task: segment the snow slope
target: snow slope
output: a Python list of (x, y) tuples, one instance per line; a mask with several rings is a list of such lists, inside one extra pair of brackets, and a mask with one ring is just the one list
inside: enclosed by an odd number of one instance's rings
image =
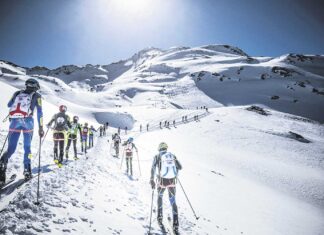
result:
[[(179, 178), (200, 218), (196, 222), (178, 184), (177, 198), (180, 214), (180, 227), (183, 234), (321, 234), (324, 230), (323, 195), (324, 183), (323, 176), (324, 127), (314, 123), (309, 123), (302, 120), (295, 120), (293, 116), (271, 111), (268, 117), (247, 110), (243, 107), (213, 109), (211, 114), (197, 122), (180, 125), (174, 128), (141, 133), (133, 131), (130, 135), (134, 136), (138, 147), (142, 176), (140, 176), (136, 159), (134, 161), (135, 181), (131, 180), (123, 173), (125, 166), (120, 170), (120, 159), (113, 158), (110, 154), (110, 136), (96, 139), (96, 147), (89, 152), (87, 161), (83, 155), (79, 161), (70, 161), (61, 170), (52, 165), (52, 144), (49, 139), (45, 142), (42, 157), (43, 173), (41, 177), (41, 206), (35, 206), (36, 179), (15, 192), (10, 205), (2, 202), (1, 207), (5, 209), (0, 215), (0, 230), (6, 234), (24, 232), (32, 234), (60, 234), (64, 233), (81, 234), (143, 234), (148, 228), (151, 190), (148, 183), (151, 163), (159, 141), (167, 141), (171, 151), (175, 153), (185, 168), (180, 173)], [(290, 131), (301, 133), (312, 143), (303, 143), (284, 136)], [(21, 170), (20, 158), (15, 154), (10, 164), (15, 166), (10, 173)], [(165, 198), (166, 213), (171, 213)], [(155, 232), (157, 227), (155, 218), (153, 224)]]
[[(200, 219), (194, 217), (179, 184), (177, 186), (177, 202), (180, 210), (180, 234), (324, 234), (324, 167), (323, 86), (323, 56), (310, 56), (290, 54), (276, 58), (264, 57), (251, 57), (238, 48), (224, 45), (211, 45), (194, 48), (177, 47), (166, 50), (148, 48), (125, 60), (108, 65), (65, 66), (52, 70), (45, 68), (24, 68), (8, 62), (0, 61), (1, 120), (5, 119), (7, 112), (6, 103), (17, 89), (23, 88), (26, 79), (33, 77), (40, 81), (46, 124), (61, 104), (67, 104), (69, 115), (79, 115), (81, 123), (88, 122), (97, 128), (101, 123), (109, 122), (108, 137), (95, 138), (95, 147), (77, 161), (68, 161), (61, 170), (53, 164), (53, 145), (50, 131), (43, 145), (41, 153), (41, 206), (35, 206), (37, 182), (36, 178), (16, 190), (9, 190), (0, 196), (0, 234), (145, 234), (148, 229), (152, 190), (148, 182), (151, 164), (159, 143), (165, 140), (184, 167), (178, 176)], [(139, 150), (140, 174), (136, 155), (133, 162), (135, 181), (124, 175), (125, 161), (120, 170), (121, 160), (111, 156), (111, 135), (119, 127), (129, 129), (128, 133), (122, 132), (122, 140), (132, 135)], [(21, 139), (16, 152), (9, 161), (8, 175), (17, 173), (19, 178), (14, 184), (21, 182), (23, 148)], [(248, 110), (250, 103), (265, 107), (267, 116)], [(9, 122), (0, 123), (0, 143), (4, 143)], [(38, 138), (35, 134), (31, 152), (37, 154)], [(157, 234), (156, 206), (154, 202), (153, 229)], [(171, 213), (166, 194), (164, 200), (165, 215)], [(33, 173), (37, 173), (38, 158), (32, 158)], [(170, 121), (170, 128), (159, 128), (159, 122)], [(188, 122), (182, 122), (182, 116), (188, 116)], [(209, 112), (204, 111), (201, 106), (208, 106)], [(194, 121), (194, 115), (199, 115), (199, 121)], [(171, 125), (176, 120), (176, 126)]]

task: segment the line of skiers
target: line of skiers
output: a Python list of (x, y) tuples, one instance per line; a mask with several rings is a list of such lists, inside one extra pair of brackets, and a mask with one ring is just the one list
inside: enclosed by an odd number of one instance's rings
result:
[[(6, 140), (8, 140), (8, 146), (6, 151), (2, 155), (0, 159), (0, 186), (6, 183), (6, 173), (8, 161), (15, 151), (17, 146), (20, 135), (22, 132), (24, 139), (24, 171), (23, 173), (26, 180), (30, 179), (32, 177), (31, 168), (31, 162), (32, 156), (31, 149), (31, 145), (34, 129), (34, 119), (33, 115), (36, 108), (37, 112), (38, 132), (41, 141), (44, 136), (42, 101), (42, 95), (38, 92), (40, 86), (37, 80), (30, 78), (25, 81), (25, 88), (14, 93), (7, 105), (9, 109), (9, 131)], [(67, 108), (64, 104), (59, 107), (59, 113), (55, 114), (47, 125), (47, 127), (53, 129), (54, 151), (54, 160), (61, 168), (63, 160), (65, 141), (65, 134), (67, 134), (67, 143), (65, 151), (66, 155), (66, 159), (68, 159), (68, 153), (72, 142), (73, 142), (74, 154), (75, 159), (77, 159), (77, 153), (76, 144), (78, 130), (85, 153), (87, 148), (93, 146), (93, 134), (96, 130), (92, 126), (89, 128), (87, 123), (82, 127), (78, 122), (79, 118), (76, 116), (73, 117), (73, 121), (71, 123), (69, 116), (66, 114)], [(89, 145), (87, 142), (89, 137)]]
[(80, 137), (81, 149), (82, 152), (87, 153), (87, 149), (88, 149), (94, 146), (94, 132), (98, 131), (91, 125), (89, 128), (87, 121), (83, 126), (79, 122), (79, 116), (74, 116), (71, 123), (70, 117), (66, 114), (67, 108), (64, 104), (59, 107), (59, 112), (55, 114), (47, 125), (47, 128), (53, 129), (54, 153), (54, 162), (60, 167), (62, 167), (64, 155), (64, 148), (67, 136), (67, 142), (65, 150), (65, 157), (67, 161), (69, 158), (69, 148), (73, 142), (74, 159), (77, 160), (77, 146), (78, 132)]
[[(31, 160), (32, 156), (31, 149), (31, 144), (34, 128), (34, 120), (33, 116), (35, 107), (37, 111), (38, 133), (41, 141), (44, 136), (43, 120), (42, 101), (41, 95), (37, 92), (40, 88), (38, 81), (32, 78), (25, 81), (25, 89), (15, 92), (8, 103), (9, 113), (9, 119), (8, 146), (7, 151), (0, 157), (0, 185), (6, 183), (6, 172), (8, 160), (12, 156), (16, 149), (20, 134), (23, 133), (24, 139), (24, 176), (26, 180), (32, 178), (31, 167)], [(172, 207), (173, 221), (173, 229), (175, 234), (178, 234), (179, 221), (178, 220), (178, 210), (175, 198), (178, 171), (183, 168), (173, 153), (168, 152), (168, 145), (162, 141), (158, 148), (158, 154), (154, 156), (151, 172), (150, 182), (153, 194), (157, 186), (158, 198), (157, 202), (158, 206), (157, 220), (162, 230), (164, 227), (162, 222), (163, 216), (163, 205), (162, 201), (164, 192), (167, 188), (169, 196), (169, 200)], [(79, 122), (78, 116), (73, 116), (72, 122), (66, 112), (68, 108), (64, 105), (59, 106), (59, 112), (55, 114), (46, 126), (53, 129), (54, 151), (54, 160), (60, 168), (63, 162), (65, 141), (65, 134), (67, 134), (67, 144), (65, 150), (65, 158), (69, 159), (69, 148), (73, 142), (74, 158), (77, 159), (77, 137), (79, 132), (82, 149), (86, 154), (87, 148), (93, 147), (93, 133), (97, 131), (86, 123), (82, 126)], [(138, 153), (138, 149), (134, 143), (134, 139), (131, 137), (121, 145), (125, 147), (126, 161), (126, 173), (132, 175), (133, 173), (132, 162), (134, 150)], [(121, 141), (119, 134), (115, 133), (112, 137), (117, 158), (119, 154), (119, 145)], [(147, 124), (147, 132), (149, 129), (149, 124)]]
[[(165, 142), (161, 142), (158, 147), (158, 154), (154, 155), (151, 171), (150, 184), (152, 188), (153, 194), (156, 187), (158, 195), (157, 202), (157, 218), (158, 224), (162, 231), (166, 231), (163, 222), (163, 194), (167, 189), (169, 197), (169, 201), (171, 205), (172, 211), (173, 230), (174, 234), (179, 234), (178, 228), (179, 230), (178, 208), (176, 202), (176, 187), (177, 181), (178, 171), (182, 169), (182, 166), (179, 161), (174, 154), (168, 151), (168, 146)], [(138, 155), (138, 149), (134, 143), (134, 139), (130, 136), (122, 145), (124, 149), (126, 161), (126, 174), (133, 176), (133, 166), (132, 162), (135, 150)], [(121, 142), (120, 136), (116, 133), (112, 136), (113, 144), (114, 148), (116, 152), (116, 156), (118, 157), (119, 151), (119, 146)]]
[(99, 129), (99, 136), (101, 137), (106, 136), (108, 128), (109, 128), (109, 122), (104, 123), (106, 124), (100, 126)]

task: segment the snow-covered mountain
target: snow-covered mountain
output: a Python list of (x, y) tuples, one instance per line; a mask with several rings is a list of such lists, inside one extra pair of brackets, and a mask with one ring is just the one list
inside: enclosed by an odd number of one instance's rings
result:
[[(196, 220), (178, 183), (177, 190), (177, 203), (180, 209), (180, 234), (283, 234), (287, 235), (324, 234), (324, 128), (322, 123), (324, 119), (324, 56), (288, 54), (277, 58), (249, 56), (239, 48), (225, 45), (210, 45), (193, 48), (176, 47), (165, 50), (146, 48), (128, 59), (107, 65), (63, 66), (52, 70), (44, 67), (27, 68), (5, 61), (0, 61), (0, 121), (7, 116), (7, 102), (16, 90), (23, 87), (26, 79), (33, 77), (40, 81), (45, 123), (58, 111), (58, 105), (66, 103), (69, 115), (78, 115), (81, 122), (88, 122), (96, 127), (109, 120), (108, 136), (95, 139), (96, 146), (88, 152), (87, 158), (83, 154), (78, 161), (69, 161), (59, 170), (53, 162), (53, 144), (51, 130), (42, 146), (41, 157), (42, 172), (40, 184), (41, 206), (34, 205), (37, 185), (36, 177), (18, 189), (8, 189), (0, 197), (0, 234), (146, 234), (148, 227), (152, 192), (149, 183), (150, 167), (158, 145), (161, 141), (166, 141), (183, 166), (179, 178), (200, 219)], [(132, 136), (139, 150), (138, 160), (133, 159), (135, 180), (131, 180), (124, 174), (125, 166), (120, 159), (112, 157), (111, 138), (117, 127), (128, 128), (127, 134), (122, 130), (122, 140)], [(8, 164), (8, 175), (16, 173), (21, 179), (23, 147), (21, 142)], [(4, 143), (7, 133), (8, 121), (0, 126), (0, 143)], [(153, 211), (153, 233), (158, 234), (156, 217), (156, 197), (155, 193)], [(166, 193), (164, 197), (164, 215), (171, 215)], [(36, 153), (39, 142), (36, 134), (32, 146), (32, 152)], [(159, 128), (159, 122), (171, 121), (171, 128)], [(32, 160), (33, 172), (37, 172), (38, 160), (35, 156)], [(183, 122), (182, 116), (188, 116), (188, 122)], [(201, 106), (208, 106), (209, 112), (204, 111)], [(193, 118), (199, 114), (199, 121)]]
[[(73, 65), (63, 66), (52, 70), (43, 67), (24, 68), (1, 61), (2, 79), (16, 78), (15, 74), (24, 74), (48, 81), (60, 83), (59, 79), (66, 84), (54, 89), (63, 96), (74, 96), (74, 88), (95, 91), (94, 97), (104, 97), (112, 102), (104, 102), (103, 107), (124, 106), (152, 105), (160, 107), (191, 108), (198, 106), (216, 107), (255, 104), (260, 104), (280, 111), (294, 114), (322, 122), (324, 118), (323, 112), (324, 108), (324, 56), (291, 54), (281, 56), (277, 58), (263, 57), (251, 57), (238, 48), (226, 45), (210, 45), (193, 48), (183, 47), (177, 47), (166, 50), (151, 48), (144, 49), (128, 59), (107, 65), (95, 65), (77, 66)], [(100, 104), (90, 104), (96, 107), (102, 107)], [(197, 97), (193, 100), (186, 97)]]

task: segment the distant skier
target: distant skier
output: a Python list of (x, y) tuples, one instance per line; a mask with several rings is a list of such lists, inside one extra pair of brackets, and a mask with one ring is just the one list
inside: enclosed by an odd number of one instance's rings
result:
[(176, 122), (177, 121), (173, 120), (173, 126), (176, 127)]
[[(59, 108), (59, 113), (55, 114), (47, 125), (48, 128), (52, 128), (53, 130), (54, 150), (54, 162), (60, 167), (62, 167), (64, 153), (65, 137), (66, 131), (68, 131), (71, 126), (70, 119), (68, 115), (66, 115), (67, 107), (64, 105), (60, 105)], [(53, 123), (54, 123), (54, 127), (51, 127)], [(58, 146), (59, 148), (59, 154), (58, 151)]]
[(36, 106), (37, 112), (38, 128), (38, 133), (41, 138), (44, 136), (43, 125), (43, 117), (41, 95), (37, 91), (41, 88), (37, 80), (31, 78), (25, 81), (25, 89), (15, 92), (7, 105), (9, 109), (9, 119), (10, 121), (8, 137), (8, 147), (6, 152), (1, 156), (0, 163), (0, 186), (6, 182), (6, 174), (7, 164), (9, 159), (12, 155), (15, 152), (20, 135), (23, 131), (24, 141), (24, 176), (26, 180), (30, 179), (32, 177), (31, 168), (31, 144), (33, 133), (34, 126), (34, 122), (33, 113)]
[(149, 131), (149, 122), (146, 126), (147, 131)]
[(142, 124), (140, 124), (140, 132), (142, 132)]
[(106, 125), (103, 125), (103, 136), (106, 136)]
[(77, 154), (77, 137), (78, 131), (81, 139), (81, 126), (78, 122), (79, 118), (78, 116), (74, 116), (73, 119), (73, 123), (72, 121), (71, 126), (68, 131), (68, 137), (67, 135), (68, 140), (65, 152), (66, 158), (67, 161), (69, 157), (69, 154), (68, 156), (70, 146), (72, 141), (73, 141), (74, 157), (75, 161), (76, 160), (78, 159)]
[[(172, 153), (168, 152), (167, 153), (168, 145), (163, 142), (159, 144), (158, 149), (159, 152), (154, 158), (151, 170), (151, 175), (150, 182), (152, 189), (155, 189), (156, 184), (154, 179), (156, 174), (157, 176), (158, 205), (158, 209), (157, 220), (161, 228), (163, 228), (163, 195), (166, 188), (169, 194), (169, 200), (172, 207), (173, 221), (173, 229), (175, 234), (178, 234), (178, 229), (179, 225), (178, 218), (178, 209), (176, 203), (175, 197), (176, 193), (176, 180), (178, 172), (182, 167), (180, 163)], [(157, 169), (157, 175), (156, 173)]]
[(131, 137), (121, 145), (125, 146), (126, 165), (127, 169), (126, 168), (126, 173), (129, 174), (129, 172), (132, 177), (133, 175), (132, 162), (133, 158), (133, 154), (134, 148), (138, 153), (138, 150), (134, 143), (133, 142), (133, 138)]
[(117, 134), (119, 133), (115, 133), (112, 137), (113, 143), (114, 146), (113, 146), (115, 150), (115, 157), (117, 157), (118, 159), (119, 155), (119, 144), (121, 143), (121, 139), (119, 135)]
[(99, 129), (99, 133), (100, 135), (98, 136), (102, 137), (103, 135), (103, 126), (100, 126)]
[(161, 130), (162, 128), (162, 122), (160, 120), (159, 126)]
[(87, 146), (88, 139), (89, 133), (89, 129), (87, 121), (82, 127), (81, 130), (81, 151), (85, 153), (86, 155), (88, 147)]
[(89, 129), (89, 148), (92, 148), (94, 145), (94, 132), (97, 132), (95, 128), (91, 125)]

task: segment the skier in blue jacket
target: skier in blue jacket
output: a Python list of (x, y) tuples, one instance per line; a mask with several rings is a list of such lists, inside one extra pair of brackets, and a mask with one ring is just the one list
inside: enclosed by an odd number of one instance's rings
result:
[(26, 180), (31, 178), (31, 160), (32, 156), (31, 151), (31, 143), (33, 134), (34, 126), (34, 120), (33, 115), (35, 107), (37, 110), (37, 117), (39, 129), (38, 130), (39, 135), (41, 138), (44, 136), (43, 125), (43, 117), (41, 95), (36, 91), (40, 89), (38, 81), (32, 78), (25, 81), (26, 89), (15, 92), (8, 104), (9, 112), (9, 117), (10, 123), (8, 137), (8, 148), (6, 152), (1, 156), (0, 163), (0, 185), (5, 183), (6, 179), (6, 172), (8, 160), (13, 154), (15, 152), (17, 145), (21, 132), (23, 133), (24, 139), (24, 175)]

